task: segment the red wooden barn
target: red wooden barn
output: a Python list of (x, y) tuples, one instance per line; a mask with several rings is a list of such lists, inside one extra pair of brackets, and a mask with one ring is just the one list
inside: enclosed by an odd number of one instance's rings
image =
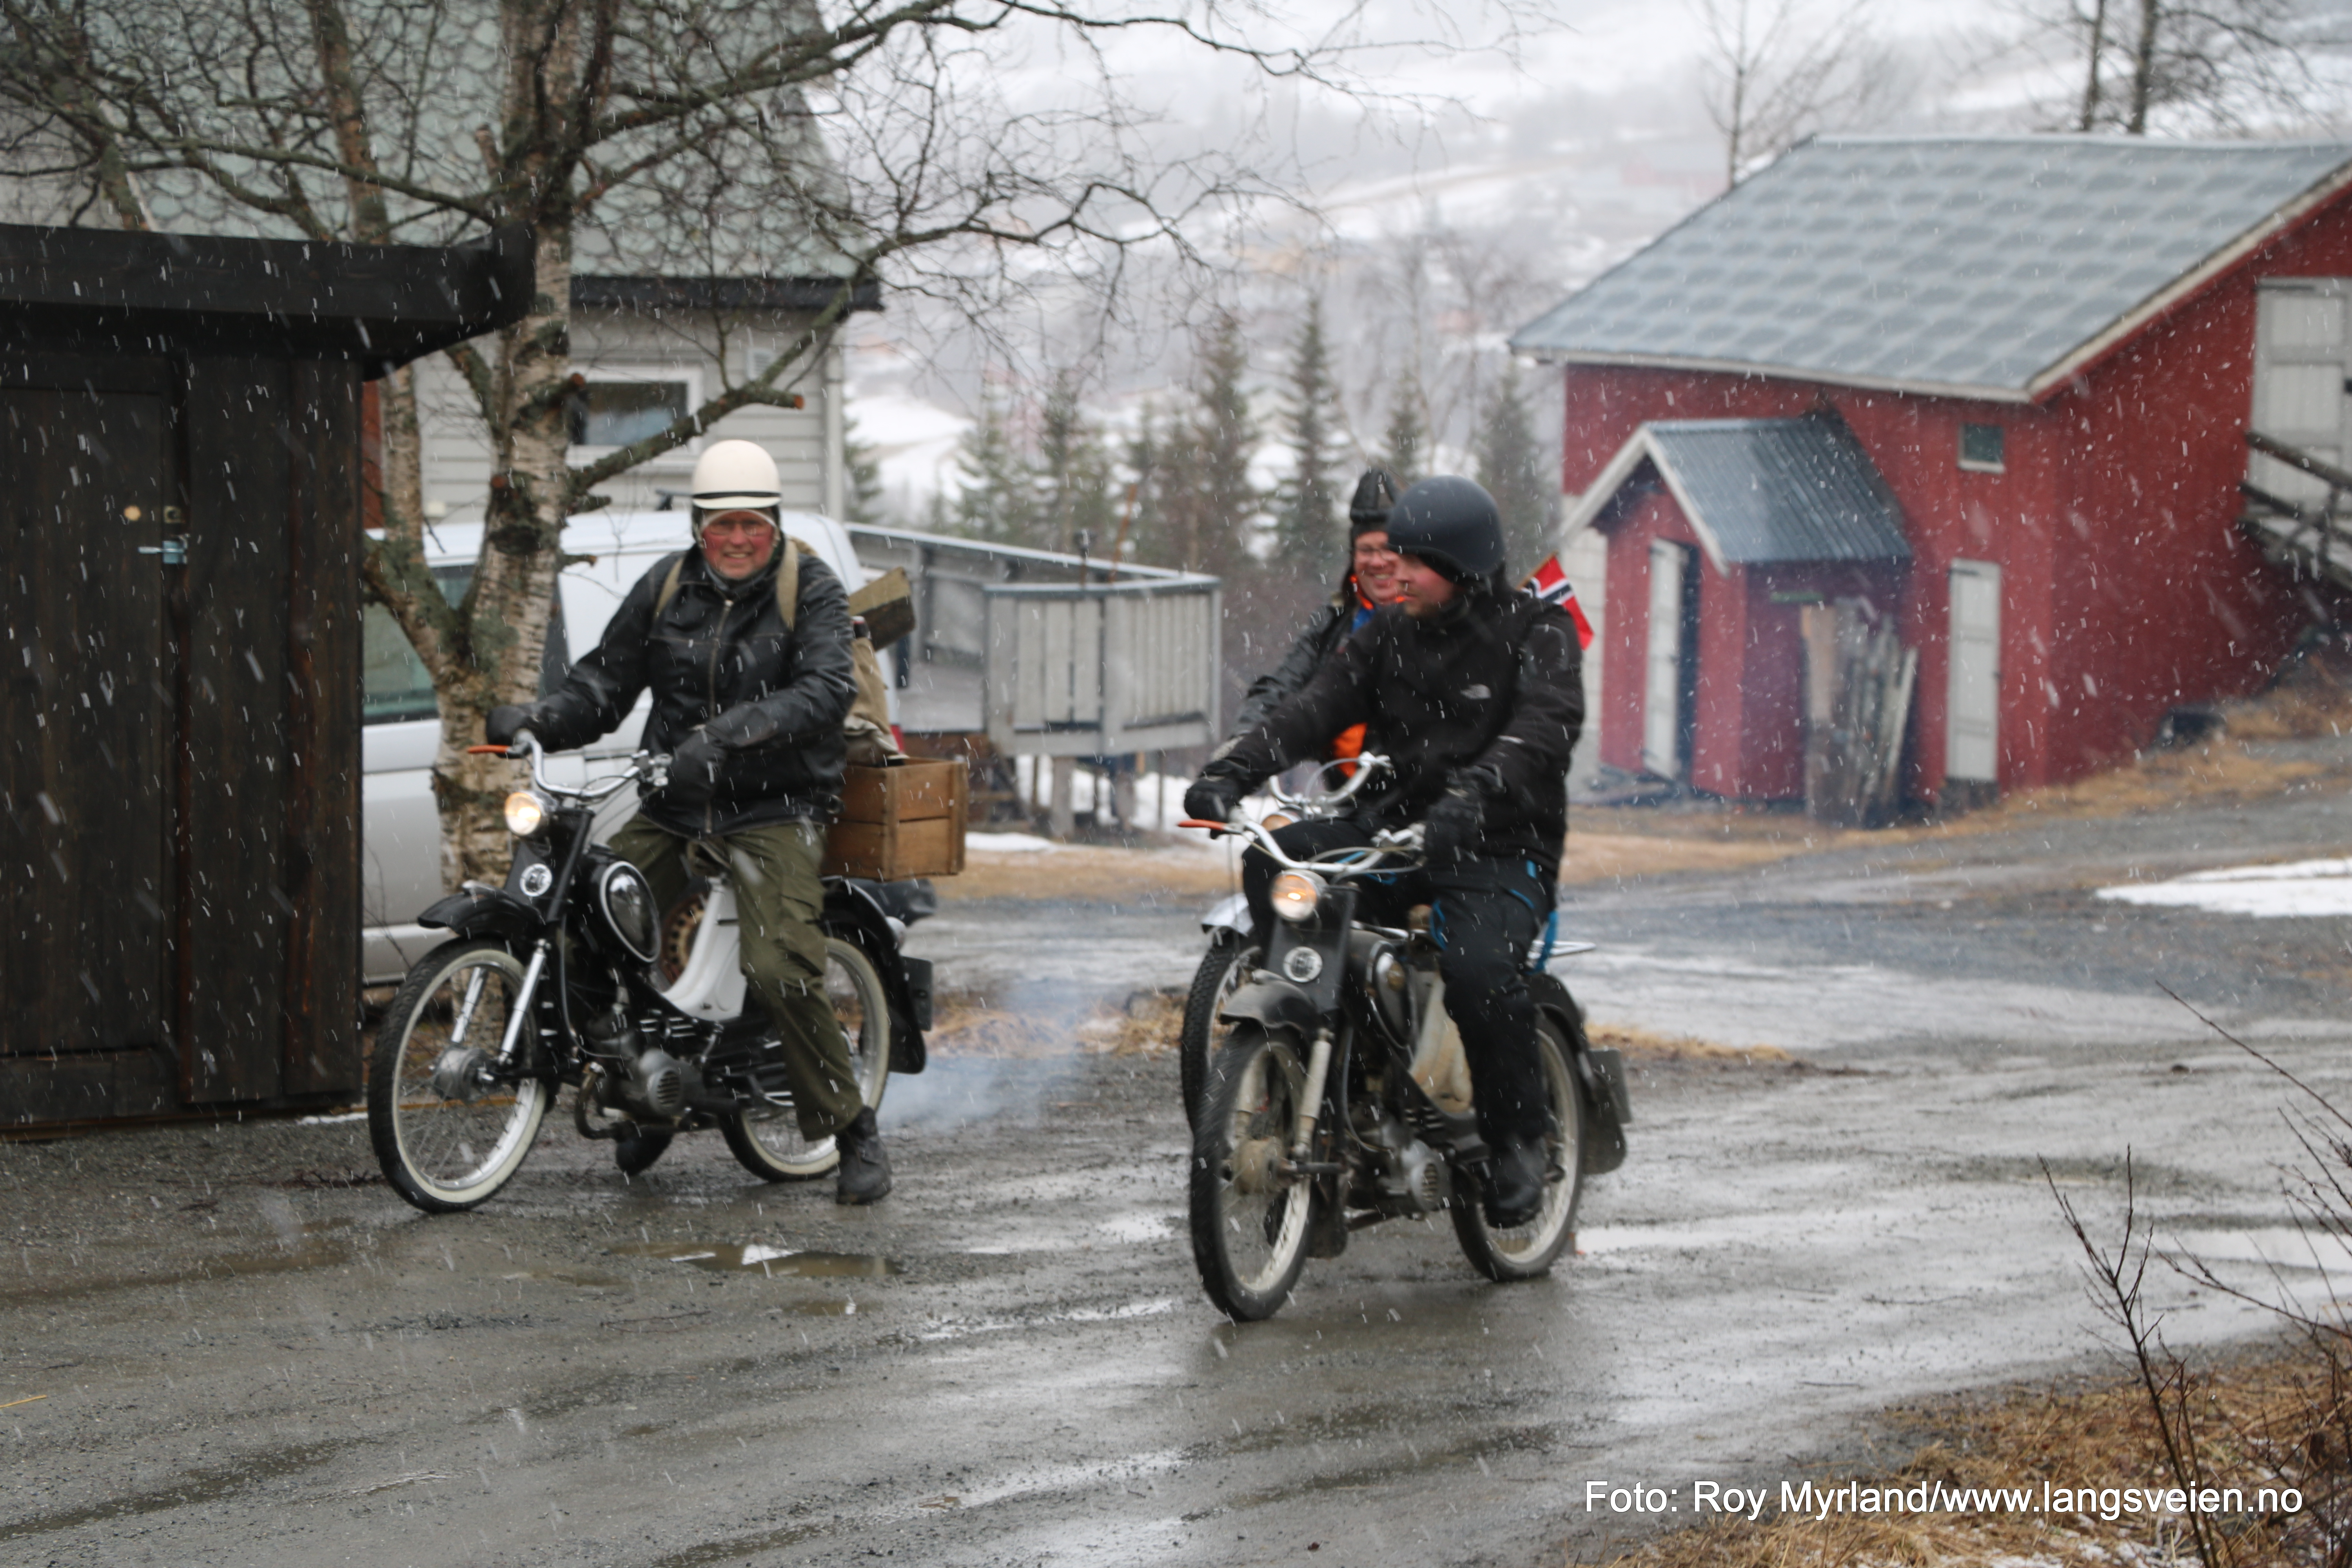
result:
[[(1906, 775), (1910, 795), (1936, 803), (2064, 780), (2145, 747), (2172, 708), (2256, 689), (2323, 607), (2296, 571), (2273, 562), (2243, 526), (2251, 426), (2332, 465), (2352, 451), (2352, 143), (2165, 143), (2133, 137), (1819, 138), (1720, 198), (1515, 335), (1516, 349), (1565, 366), (1567, 530), (1598, 529), (1607, 540), (1601, 760), (1734, 798), (1789, 799), (1803, 794), (1801, 604), (1861, 596), (1920, 654)], [(2291, 505), (2326, 491), (2324, 481), (2260, 457), (2251, 479)]]

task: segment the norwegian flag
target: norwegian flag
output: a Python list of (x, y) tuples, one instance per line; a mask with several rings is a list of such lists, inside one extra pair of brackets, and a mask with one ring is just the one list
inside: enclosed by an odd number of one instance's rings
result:
[(1532, 592), (1544, 602), (1562, 605), (1577, 626), (1580, 647), (1589, 649), (1594, 638), (1594, 631), (1555, 554), (1548, 558), (1523, 581), (1522, 586)]

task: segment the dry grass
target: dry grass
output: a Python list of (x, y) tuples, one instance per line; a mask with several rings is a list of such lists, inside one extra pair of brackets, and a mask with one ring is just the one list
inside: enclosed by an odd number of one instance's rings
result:
[[(1621, 1568), (2021, 1568), (2021, 1564), (2191, 1563), (2197, 1559), (2176, 1525), (2145, 1513), (2111, 1520), (2053, 1510), (2051, 1513), (1786, 1514), (1759, 1520), (1722, 1519), (1663, 1535), (1612, 1561)], [(1813, 1481), (1818, 1493), (1844, 1486), (2027, 1489), (2037, 1509), (2044, 1488), (2173, 1487), (2147, 1395), (2137, 1383), (2120, 1383), (2082, 1390), (2022, 1389), (1994, 1399), (1956, 1399), (1890, 1413), (1927, 1440), (1907, 1461), (1890, 1470)], [(2282, 1486), (2273, 1460), (2314, 1499), (2332, 1476), (2311, 1473), (2315, 1410), (2335, 1408), (2327, 1390), (2315, 1388), (2312, 1359), (2298, 1349), (2200, 1373), (2195, 1382), (2210, 1485), (2241, 1487), (2250, 1510), (2258, 1488)], [(2252, 1514), (2221, 1521), (2229, 1561), (2247, 1567), (2308, 1561), (2313, 1542)], [(1776, 1483), (1768, 1507), (1780, 1501)]]
[[(1844, 835), (1782, 818), (1783, 833), (1770, 835), (1759, 832), (1732, 833), (1706, 825), (1706, 818), (1678, 815), (1669, 820), (1685, 827), (1683, 832), (1650, 830), (1647, 824), (1626, 824), (1612, 819), (1604, 828), (1572, 826), (1559, 875), (1561, 885), (1588, 884), (1675, 872), (1734, 870), (1828, 846)], [(1575, 821), (1586, 824), (1601, 811), (1579, 813)]]
[(940, 998), (927, 1042), (932, 1055), (1001, 1059), (1041, 1059), (1083, 1052), (1122, 1056), (1149, 1055), (1174, 1049), (1181, 1016), (1181, 998), (1171, 992), (1138, 991), (1120, 1003), (1103, 1001), (1082, 1015), (1016, 1013), (987, 998), (963, 993)]
[(1786, 1050), (1774, 1046), (1730, 1047), (1689, 1037), (1671, 1036), (1635, 1026), (1588, 1022), (1587, 1037), (1593, 1047), (1618, 1049), (1630, 1058), (1650, 1062), (1699, 1062), (1727, 1065), (1770, 1066), (1799, 1066), (1799, 1059)]

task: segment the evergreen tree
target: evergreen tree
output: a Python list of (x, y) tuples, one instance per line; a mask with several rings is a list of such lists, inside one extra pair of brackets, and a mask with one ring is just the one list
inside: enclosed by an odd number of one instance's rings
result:
[(979, 421), (963, 436), (959, 448), (960, 490), (953, 506), (953, 532), (992, 542), (1029, 545), (1034, 542), (1036, 526), (1027, 467), (1015, 442), (1005, 399), (992, 387), (983, 392)]
[(1423, 477), (1422, 467), (1427, 457), (1428, 438), (1425, 401), (1416, 378), (1408, 373), (1400, 375), (1391, 393), (1389, 418), (1383, 436), (1382, 465), (1391, 474), (1401, 492)]
[(1260, 437), (1244, 384), (1249, 364), (1240, 321), (1230, 313), (1222, 313), (1200, 346), (1195, 411), (1191, 433), (1192, 462), (1178, 465), (1191, 515), (1182, 525), (1188, 535), (1186, 567), (1230, 579), (1246, 578), (1258, 564), (1248, 546), (1263, 510), (1264, 499), (1252, 483), (1249, 469)]
[(1477, 479), (1495, 498), (1502, 518), (1507, 569), (1515, 578), (1532, 569), (1550, 551), (1558, 481), (1533, 431), (1530, 410), (1523, 395), (1517, 363), (1509, 364), (1483, 411), (1476, 447)]
[(1042, 414), (1034, 476), (1035, 518), (1045, 546), (1066, 552), (1076, 552), (1078, 532), (1090, 532), (1096, 555), (1107, 554), (1113, 543), (1108, 530), (1115, 518), (1110, 466), (1097, 437), (1085, 420), (1073, 376), (1066, 370), (1057, 374)]
[(1274, 561), (1291, 574), (1324, 580), (1343, 539), (1338, 521), (1340, 415), (1329, 360), (1319, 296), (1311, 296), (1293, 352), (1281, 423), (1293, 469), (1274, 497)]

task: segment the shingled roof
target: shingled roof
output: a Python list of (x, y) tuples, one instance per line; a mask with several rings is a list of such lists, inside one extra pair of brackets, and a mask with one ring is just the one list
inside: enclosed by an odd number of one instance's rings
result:
[(1655, 421), (1643, 425), (1612, 460), (1567, 521), (1570, 533), (1611, 513), (1625, 487), (1651, 468), (1667, 487), (1719, 571), (1729, 564), (1779, 562), (1897, 562), (1910, 559), (1898, 507), (1876, 468), (1848, 426), (1833, 413), (1822, 412), (1794, 418)]
[(1798, 147), (1518, 331), (1512, 347), (1549, 361), (1744, 371), (1849, 384), (2028, 402), (2071, 375), (2075, 368), (2352, 181), (2352, 142), (2177, 142), (2129, 137), (2049, 136), (1816, 139)]

